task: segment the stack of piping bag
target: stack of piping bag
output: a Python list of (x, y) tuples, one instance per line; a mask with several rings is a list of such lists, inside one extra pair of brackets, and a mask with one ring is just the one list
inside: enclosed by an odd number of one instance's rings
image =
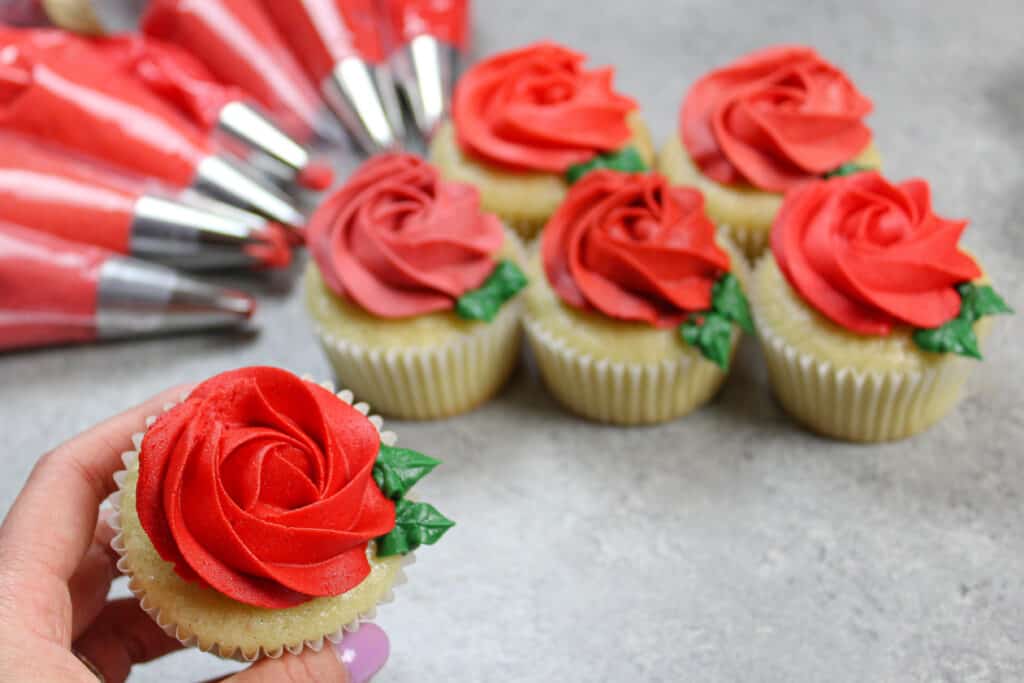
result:
[(180, 188), (190, 188), (286, 225), (301, 226), (305, 219), (288, 197), (275, 187), (256, 178), (237, 161), (217, 153), (215, 145), (168, 103), (151, 92), (144, 84), (120, 71), (85, 42), (51, 45), (39, 40), (17, 40), (7, 28), (3, 45), (4, 60), (0, 65), (0, 129), (28, 136)]
[(122, 256), (98, 247), (63, 240), (48, 234), (0, 222), (0, 351), (49, 345), (215, 329), (246, 327), (256, 309), (255, 301), (246, 294), (209, 285), (190, 278), (164, 266)]
[(368, 154), (402, 147), (406, 135), (396, 91), (387, 65), (381, 28), (381, 15), (376, 0), (255, 0), (260, 2), (313, 82), (318, 84), (324, 99), (360, 148)]
[(285, 228), (252, 214), (212, 210), (173, 199), (170, 192), (155, 183), (128, 177), (10, 133), (0, 134), (0, 219), (69, 240), (99, 247), (121, 254), (191, 270), (237, 268), (265, 269), (287, 267), (292, 259)]

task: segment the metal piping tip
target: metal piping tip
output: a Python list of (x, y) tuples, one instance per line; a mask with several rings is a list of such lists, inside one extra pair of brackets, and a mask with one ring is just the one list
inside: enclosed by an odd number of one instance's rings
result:
[(255, 299), (242, 292), (219, 288), (187, 277), (167, 267), (126, 257), (111, 257), (100, 268), (96, 323), (97, 337), (105, 339), (246, 326), (257, 309)]
[(319, 190), (326, 189), (333, 180), (333, 172), (322, 165), (312, 161), (309, 151), (280, 129), (276, 124), (257, 109), (241, 101), (233, 101), (223, 106), (218, 117), (218, 130), (228, 136), (239, 141), (256, 152), (258, 158), (249, 160), (279, 181), (285, 183), (298, 183), (310, 189)]
[(130, 251), (134, 257), (191, 270), (226, 268), (250, 268), (279, 265), (290, 262), (290, 252), (286, 244), (274, 242), (274, 229), (266, 220), (256, 216), (239, 218), (226, 213), (220, 213), (150, 195), (143, 195), (135, 203), (131, 233)]
[(397, 82), (406, 95), (417, 128), (424, 140), (430, 140), (438, 125), (448, 116), (455, 76), (458, 66), (459, 51), (453, 46), (443, 42), (430, 35), (420, 35), (395, 52), (391, 59)]
[(374, 75), (366, 63), (358, 57), (348, 57), (337, 64), (321, 85), (327, 103), (362, 150), (368, 154), (400, 148), (402, 144), (401, 136), (393, 121), (388, 116), (388, 107), (378, 90)]
[(233, 162), (221, 156), (212, 155), (204, 158), (199, 164), (193, 186), (196, 190), (210, 195), (215, 198), (280, 223), (300, 228), (304, 223), (304, 217), (283, 193), (256, 180)]

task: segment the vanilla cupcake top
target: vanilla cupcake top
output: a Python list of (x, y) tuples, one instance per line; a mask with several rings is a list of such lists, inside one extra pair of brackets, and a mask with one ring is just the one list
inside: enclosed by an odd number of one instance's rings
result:
[[(461, 77), (454, 93), (452, 110), (458, 143), (468, 154), (495, 165), (519, 171), (539, 171), (562, 174), (574, 166), (592, 161), (596, 156), (622, 149), (633, 136), (626, 117), (637, 108), (636, 102), (613, 89), (614, 70), (610, 68), (587, 70), (583, 66), (587, 56), (552, 42), (540, 42), (522, 48), (497, 54), (476, 64)], [(634, 150), (629, 161), (635, 164), (639, 159)]]
[(733, 323), (752, 331), (747, 303), (737, 279), (730, 273), (730, 256), (716, 243), (714, 226), (704, 212), (703, 195), (693, 188), (670, 185), (664, 177), (654, 174), (632, 174), (599, 169), (588, 174), (571, 188), (565, 200), (544, 228), (541, 245), (542, 264), (549, 283), (565, 304), (625, 321), (641, 322), (660, 328), (678, 328), (684, 341), (699, 348), (706, 357), (724, 367), (728, 364)]
[(263, 608), (287, 608), (319, 596), (336, 596), (351, 590), (369, 575), (368, 544), (375, 540), (377, 556), (406, 554), (422, 543), (434, 544), (453, 524), (429, 504), (409, 502), (403, 495), (439, 462), (416, 452), (383, 445), (377, 428), (366, 416), (324, 388), (273, 367), (248, 367), (218, 375), (197, 386), (184, 402), (160, 416), (145, 434), (140, 448), (136, 504), (140, 523), (160, 556), (185, 580), (203, 584), (239, 602)]
[(496, 259), (506, 237), (499, 218), (480, 209), (479, 192), (469, 184), (443, 181), (435, 167), (409, 153), (380, 154), (364, 163), (339, 190), (326, 200), (310, 219), (307, 234), (308, 245), (327, 287), (335, 294), (352, 301), (370, 313), (383, 318), (402, 318), (455, 309), (464, 318), (490, 320), (499, 306), (525, 286), (525, 278), (513, 263)]
[(818, 178), (847, 164), (867, 148), (873, 136), (863, 120), (872, 111), (872, 105), (843, 72), (808, 47), (784, 45), (753, 52), (724, 67), (713, 70), (698, 80), (686, 95), (680, 114), (680, 135), (686, 149), (703, 174), (722, 184), (744, 184), (768, 191), (783, 192), (807, 180)]
[(982, 316), (1011, 311), (991, 287), (973, 284), (983, 274), (978, 264), (957, 245), (968, 222), (942, 218), (933, 212), (928, 182), (916, 178), (895, 185), (872, 171), (806, 183), (788, 193), (771, 229), (771, 248), (775, 259), (788, 282), (806, 303), (840, 326), (857, 334), (887, 336), (898, 326), (915, 328), (914, 341), (925, 350), (954, 352), (981, 358), (971, 325)]

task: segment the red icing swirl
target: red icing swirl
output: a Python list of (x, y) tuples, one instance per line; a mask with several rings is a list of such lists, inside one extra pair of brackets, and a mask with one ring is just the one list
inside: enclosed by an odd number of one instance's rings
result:
[(801, 182), (819, 176), (853, 159), (869, 145), (872, 131), (861, 120), (872, 111), (872, 102), (859, 92), (842, 71), (822, 59), (813, 49), (799, 46), (778, 46), (751, 53), (730, 65), (712, 71), (697, 81), (686, 96), (680, 116), (681, 137), (690, 155), (704, 174), (723, 184), (749, 184), (765, 190), (783, 192)]
[(350, 590), (368, 576), (367, 542), (391, 531), (395, 523), (395, 505), (384, 496), (372, 478), (372, 468), (379, 449), (379, 434), (367, 418), (326, 390), (280, 369), (254, 366), (224, 373), (199, 384), (184, 402), (161, 416), (147, 432), (141, 447), (136, 506), (142, 526), (158, 552), (184, 580), (200, 582), (237, 601), (267, 609), (293, 606), (317, 596), (336, 596)]
[(580, 309), (595, 309), (608, 316), (624, 320), (641, 321), (660, 327), (678, 326), (690, 313), (710, 309), (713, 283), (730, 268), (730, 257), (715, 243), (715, 228), (704, 212), (703, 196), (695, 189), (670, 185), (662, 176), (651, 174), (631, 174), (602, 170), (589, 173), (572, 187), (563, 203), (546, 225), (542, 239), (543, 265), (549, 282), (565, 303)]
[(954, 285), (978, 278), (982, 273), (972, 258), (958, 249), (958, 241), (967, 221), (952, 221), (937, 216), (932, 212), (929, 186), (925, 181), (916, 179), (893, 185), (874, 171), (826, 180), (808, 183), (788, 193), (772, 229), (771, 242), (773, 254), (787, 280), (807, 303), (842, 327), (865, 335), (888, 335), (897, 324), (923, 328), (937, 327), (957, 316), (962, 303)]
[(550, 42), (540, 42), (521, 49), (498, 54), (475, 65), (459, 81), (453, 99), (453, 115), (460, 147), (485, 161), (513, 169), (564, 173), (570, 166), (588, 161), (598, 154), (622, 148), (632, 136), (626, 116), (638, 106), (633, 100), (615, 92), (613, 88), (614, 69), (608, 68), (586, 71), (583, 66), (586, 56)]
[(453, 309), (457, 297), (482, 285), (496, 266), (495, 257), (505, 238), (499, 218), (480, 211), (478, 190), (467, 184), (442, 181), (436, 168), (409, 153), (382, 154), (366, 162), (310, 219), (306, 239), (326, 284), (336, 295), (348, 297), (370, 313), (385, 318), (400, 318)]

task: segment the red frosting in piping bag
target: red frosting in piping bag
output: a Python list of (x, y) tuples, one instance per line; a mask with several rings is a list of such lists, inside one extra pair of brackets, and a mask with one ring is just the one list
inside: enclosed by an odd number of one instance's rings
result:
[(129, 252), (134, 206), (141, 192), (131, 191), (121, 184), (105, 181), (103, 173), (80, 162), (66, 158), (31, 142), (6, 135), (0, 135), (0, 219), (46, 232), (68, 240), (84, 242), (122, 253)]
[(97, 289), (101, 268), (111, 254), (107, 251), (91, 246), (67, 242), (50, 235), (25, 228), (0, 222), (0, 350), (93, 340), (96, 335)]
[(388, 16), (392, 39), (397, 45), (404, 45), (420, 35), (430, 35), (463, 51), (467, 48), (469, 28), (469, 0), (383, 0), (383, 6)]
[(626, 116), (638, 106), (633, 100), (615, 92), (613, 88), (614, 69), (583, 70), (586, 56), (550, 42), (541, 42), (516, 50), (497, 54), (475, 65), (458, 81), (453, 100), (453, 117), (460, 146), (472, 155), (492, 163), (513, 169), (564, 173), (570, 166), (589, 161), (598, 153), (616, 150), (624, 146), (632, 136)]
[(336, 64), (348, 57), (357, 56), (371, 63), (378, 63), (385, 59), (377, 13), (376, 0), (262, 0), (262, 5), (282, 34), (314, 83), (320, 84), (329, 74)]
[(186, 580), (200, 582), (237, 601), (264, 608), (286, 608), (319, 596), (337, 596), (355, 587), (370, 573), (366, 543), (393, 530), (396, 506), (382, 494), (371, 474), (380, 445), (378, 432), (367, 418), (326, 390), (280, 369), (254, 366), (223, 373), (199, 385), (182, 404), (159, 417), (146, 434), (141, 447), (136, 504), (140, 522), (161, 557), (174, 565), (175, 571)]
[(957, 246), (967, 221), (951, 221), (933, 214), (928, 183), (916, 179), (893, 185), (873, 171), (833, 179), (808, 183), (788, 193), (773, 226), (771, 244), (774, 257), (791, 285), (810, 305), (842, 327), (861, 334), (888, 335), (897, 324), (923, 328), (937, 327), (957, 316), (962, 303), (955, 285), (978, 278), (982, 274), (976, 263)]
[(715, 228), (704, 212), (703, 196), (691, 187), (671, 186), (663, 177), (653, 174), (631, 174), (602, 170), (589, 173), (573, 185), (563, 203), (548, 222), (542, 236), (541, 254), (547, 279), (563, 301), (576, 308), (598, 311), (616, 319), (640, 321), (664, 328), (678, 326), (690, 313), (710, 309), (713, 283), (730, 268), (730, 257), (715, 243)]
[(0, 31), (0, 46), (5, 46), (5, 61), (0, 67), (0, 126), (41, 139), (183, 187), (192, 183), (199, 160), (211, 153), (209, 143), (172, 108), (133, 79), (120, 74), (90, 47), (82, 42), (44, 47), (29, 40), (17, 42), (7, 40), (11, 32)]
[(480, 286), (496, 267), (494, 257), (504, 242), (504, 233), (498, 217), (480, 211), (478, 191), (471, 185), (442, 181), (437, 169), (411, 154), (383, 154), (368, 161), (311, 217), (307, 230), (307, 243), (327, 285), (336, 294), (350, 298), (372, 314), (387, 318), (402, 318), (453, 308), (457, 297)]
[(308, 141), (317, 126), (317, 117), (321, 107), (319, 96), (259, 3), (252, 0), (150, 0), (141, 22), (144, 33), (177, 44), (199, 59), (223, 82), (239, 86), (254, 97), (280, 122), (285, 130), (301, 141)]
[(838, 68), (823, 60), (811, 47), (779, 46), (751, 53), (728, 66), (712, 71), (697, 81), (686, 96), (680, 116), (681, 137), (691, 157), (705, 175), (723, 184), (749, 184), (768, 191), (782, 192), (803, 181), (817, 177), (853, 159), (870, 144), (871, 131), (861, 120), (871, 112), (872, 105)]

